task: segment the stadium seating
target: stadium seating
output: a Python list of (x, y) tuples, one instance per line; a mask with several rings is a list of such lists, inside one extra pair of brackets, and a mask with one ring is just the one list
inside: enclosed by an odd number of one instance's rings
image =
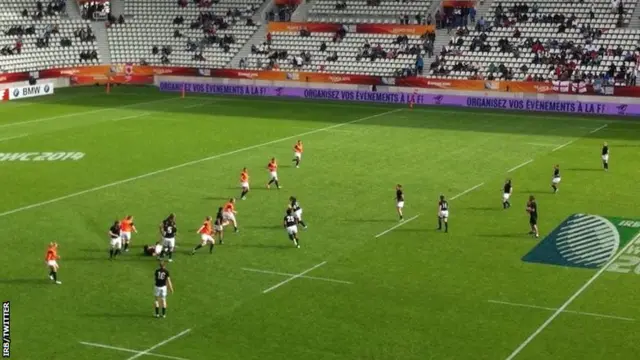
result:
[[(615, 66), (614, 74), (622, 75), (615, 80), (619, 84), (625, 83), (624, 74), (631, 76), (637, 61), (640, 30), (616, 27), (628, 23), (635, 7), (635, 2), (624, 2), (624, 13), (620, 17), (610, 1), (596, 0), (591, 3), (577, 2), (571, 3), (546, 0), (536, 3), (537, 9), (530, 2), (524, 11), (513, 11), (514, 2), (493, 3), (485, 24), (486, 31), (470, 25), (468, 34), (462, 33), (464, 28), (458, 28), (448, 48), (448, 52), (430, 74), (434, 77), (459, 79), (476, 78), (502, 78), (517, 80), (533, 79), (556, 80), (564, 78), (572, 80), (585, 75), (589, 81), (609, 71), (611, 66)], [(533, 50), (531, 42), (539, 41), (542, 46), (537, 48), (537, 55)], [(502, 64), (507, 69), (513, 69), (512, 73), (495, 70)], [(496, 20), (498, 6), (502, 6), (503, 17)], [(560, 15), (565, 16), (548, 19), (542, 17)], [(483, 49), (481, 45), (489, 45), (490, 49)], [(506, 47), (504, 40), (510, 42)], [(514, 36), (517, 31), (519, 36)]]
[[(73, 34), (78, 30), (87, 28), (88, 21), (64, 19), (56, 12), (46, 15), (46, 3), (41, 20), (34, 20), (33, 16), (36, 11), (36, 2), (31, 0), (4, 0), (0, 12), (0, 48), (12, 49), (13, 55), (0, 55), (0, 72), (12, 72), (33, 71), (48, 68), (86, 65), (87, 64), (97, 64), (100, 60), (99, 53), (96, 59), (86, 60), (80, 60), (80, 52), (90, 53), (97, 50), (95, 41), (82, 41)], [(24, 30), (32, 27), (33, 34), (22, 33), (22, 44), (20, 54), (15, 50), (16, 42), (20, 36), (16, 33), (6, 34), (10, 29), (19, 26)], [(48, 46), (44, 47), (37, 47), (38, 38), (43, 37), (46, 30), (50, 30)], [(70, 46), (61, 46), (61, 41), (64, 37), (72, 41)], [(22, 16), (22, 10), (27, 10), (28, 16)]]
[(338, 6), (339, 2), (335, 0), (318, 0), (314, 2), (309, 14), (310, 16), (309, 21), (324, 22), (330, 22), (346, 24), (355, 23), (400, 23), (400, 16), (408, 15), (410, 24), (415, 24), (417, 21), (415, 16), (419, 14), (424, 18), (431, 4), (430, 0), (404, 0), (400, 1), (390, 0), (352, 0), (344, 2), (345, 6)]
[[(183, 6), (179, 6), (176, 0), (134, 0), (125, 2), (125, 14), (134, 16), (123, 24), (115, 24), (108, 29), (109, 44), (112, 54), (112, 61), (118, 63), (138, 63), (143, 59), (148, 63), (154, 65), (162, 65), (161, 56), (161, 48), (168, 46), (172, 49), (164, 65), (195, 67), (225, 67), (258, 28), (255, 24), (246, 23), (261, 4), (261, 0), (225, 0), (205, 6), (199, 6), (192, 1), (185, 1)], [(202, 12), (207, 12), (221, 18), (228, 26), (225, 30), (216, 25), (215, 35), (221, 40), (225, 35), (233, 39), (233, 43), (228, 43), (227, 52), (217, 42), (201, 47), (202, 59), (197, 60), (193, 57), (201, 50), (187, 50), (188, 40), (198, 45), (205, 35), (201, 26), (195, 27), (190, 26)], [(180, 25), (173, 21), (178, 15), (184, 19)], [(152, 46), (157, 46), (160, 50), (155, 56), (152, 52)], [(234, 15), (227, 12), (237, 10), (239, 11)], [(182, 35), (176, 38), (176, 30)]]
[[(347, 34), (342, 41), (332, 41), (336, 33), (311, 33), (309, 37), (302, 37), (299, 33), (289, 32), (273, 32), (272, 37), (272, 43), (268, 51), (260, 51), (263, 53), (252, 53), (246, 64), (251, 68), (266, 68), (269, 63), (269, 55), (275, 56), (275, 52), (287, 52), (286, 56), (276, 60), (279, 69), (286, 70), (314, 71), (328, 73), (391, 76), (397, 72), (407, 68), (413, 68), (416, 61), (416, 54), (411, 55), (407, 53), (399, 54), (395, 57), (379, 58), (373, 61), (366, 57), (358, 60), (357, 55), (363, 53), (365, 42), (373, 49), (379, 44), (386, 53), (392, 52), (396, 53), (403, 47), (409, 48), (416, 46), (418, 54), (421, 50), (422, 41), (419, 35), (409, 35), (407, 45), (397, 44), (397, 35), (387, 34)], [(294, 66), (294, 58), (304, 51), (310, 55), (310, 61), (304, 62), (302, 66)], [(334, 52), (337, 57), (336, 61), (327, 60)], [(327, 50), (321, 52), (321, 45), (324, 41)], [(257, 48), (261, 50), (266, 45), (261, 45)]]

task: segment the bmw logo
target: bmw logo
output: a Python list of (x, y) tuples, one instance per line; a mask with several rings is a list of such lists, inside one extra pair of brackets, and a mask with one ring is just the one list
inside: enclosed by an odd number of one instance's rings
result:
[(20, 94), (20, 90), (18, 89), (14, 89), (14, 92), (13, 93), (14, 97), (18, 97)]
[(50, 91), (50, 87), (49, 85), (45, 85), (44, 90), (45, 93), (48, 93)]

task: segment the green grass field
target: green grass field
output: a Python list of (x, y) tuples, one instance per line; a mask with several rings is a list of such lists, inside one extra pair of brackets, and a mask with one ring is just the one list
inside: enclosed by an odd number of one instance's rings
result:
[[(405, 107), (255, 98), (179, 96), (150, 88), (117, 88), (108, 97), (100, 87), (60, 90), (54, 97), (0, 105), (0, 184), (3, 190), (0, 223), (4, 236), (0, 253), (0, 299), (11, 301), (11, 359), (280, 359), (634, 359), (638, 355), (637, 334), (640, 330), (638, 292), (637, 246), (626, 247), (614, 266), (627, 272), (524, 263), (521, 259), (566, 218), (575, 212), (640, 220), (640, 123), (619, 119), (429, 108), (410, 110)], [(153, 318), (153, 273), (158, 261), (141, 255), (141, 246), (158, 240), (157, 224), (171, 212), (176, 212), (179, 230), (178, 251), (169, 267), (176, 290), (170, 297), (167, 319)], [(205, 249), (193, 256), (187, 255), (200, 239), (195, 233), (205, 215), (213, 215), (226, 198), (239, 195), (238, 176), (242, 167), (249, 167), (253, 189), (246, 201), (238, 201), (239, 234), (227, 231), (225, 242), (210, 255)], [(113, 220), (133, 213), (139, 233), (133, 237), (134, 249), (114, 262), (108, 261), (108, 229)], [(295, 249), (280, 226), (289, 195), (298, 196), (310, 229), (301, 232), (301, 249)], [(49, 241), (60, 242), (60, 287), (48, 280), (43, 256)], [(28, 152), (85, 153), (79, 160), (9, 161), (10, 154)], [(539, 202), (541, 239), (529, 237), (525, 202), (531, 193)], [(450, 234), (436, 232), (438, 195), (445, 194), (451, 202)], [(266, 163), (273, 155), (279, 159), (282, 190), (266, 190)], [(405, 222), (400, 225), (395, 214), (394, 185), (401, 182), (406, 192)], [(509, 176), (515, 184), (511, 210), (501, 209), (502, 183)], [(292, 147), (297, 138), (305, 142), (305, 155), (299, 170), (291, 166)], [(602, 171), (599, 152), (604, 140), (611, 144), (611, 172)], [(550, 190), (552, 166), (561, 164), (563, 180), (558, 195)]]

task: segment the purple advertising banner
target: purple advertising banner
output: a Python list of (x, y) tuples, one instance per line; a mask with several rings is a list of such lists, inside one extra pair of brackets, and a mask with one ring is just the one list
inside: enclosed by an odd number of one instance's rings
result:
[(197, 83), (165, 82), (160, 82), (159, 87), (161, 91), (169, 91), (180, 92), (184, 88), (187, 93), (219, 94), (226, 95), (277, 97), (290, 97), (308, 99), (386, 103), (397, 104), (409, 103), (413, 101), (415, 105), (433, 105), (475, 108), (550, 112), (582, 114), (620, 115), (635, 116), (640, 115), (640, 104), (622, 104), (593, 102), (503, 98), (495, 97), (476, 97), (456, 95), (416, 94), (397, 92), (379, 92), (348, 90), (279, 87), (265, 86), (251, 86)]

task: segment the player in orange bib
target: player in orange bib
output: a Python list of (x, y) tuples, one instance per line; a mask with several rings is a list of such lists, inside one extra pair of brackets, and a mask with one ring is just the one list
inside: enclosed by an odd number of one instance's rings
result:
[(278, 167), (277, 162), (275, 158), (272, 158), (269, 163), (268, 162), (267, 168), (269, 172), (270, 180), (267, 185), (268, 190), (270, 188), (271, 184), (275, 183), (277, 189), (281, 189), (278, 180), (277, 169)]
[(192, 252), (192, 256), (199, 249), (208, 244), (209, 244), (209, 253), (211, 254), (213, 250), (215, 242), (213, 235), (212, 219), (211, 216), (207, 216), (204, 221), (203, 225), (197, 230), (197, 233), (200, 234), (201, 239), (201, 243), (196, 246)]
[(232, 198), (224, 205), (222, 215), (224, 220), (232, 223), (234, 227), (234, 231), (237, 232), (239, 231), (235, 215), (237, 213), (235, 209), (235, 198)]
[(294, 146), (294, 159), (291, 161), (295, 162), (296, 169), (297, 168), (299, 168), (299, 165), (301, 161), (303, 150), (303, 145), (301, 140), (298, 140)]
[(131, 233), (133, 232), (137, 233), (137, 230), (134, 224), (132, 215), (127, 215), (124, 219), (120, 221), (120, 236), (123, 243), (124, 251), (127, 252), (129, 251), (129, 245), (131, 238)]
[(45, 261), (50, 271), (49, 274), (49, 278), (56, 284), (62, 284), (62, 282), (57, 280), (57, 272), (59, 268), (57, 261), (60, 258), (57, 253), (58, 244), (54, 242), (51, 242), (48, 247), (45, 258)]
[(247, 168), (245, 166), (242, 171), (240, 175), (241, 188), (242, 188), (241, 198), (242, 200), (246, 200), (246, 196), (250, 189), (249, 182), (249, 176)]

